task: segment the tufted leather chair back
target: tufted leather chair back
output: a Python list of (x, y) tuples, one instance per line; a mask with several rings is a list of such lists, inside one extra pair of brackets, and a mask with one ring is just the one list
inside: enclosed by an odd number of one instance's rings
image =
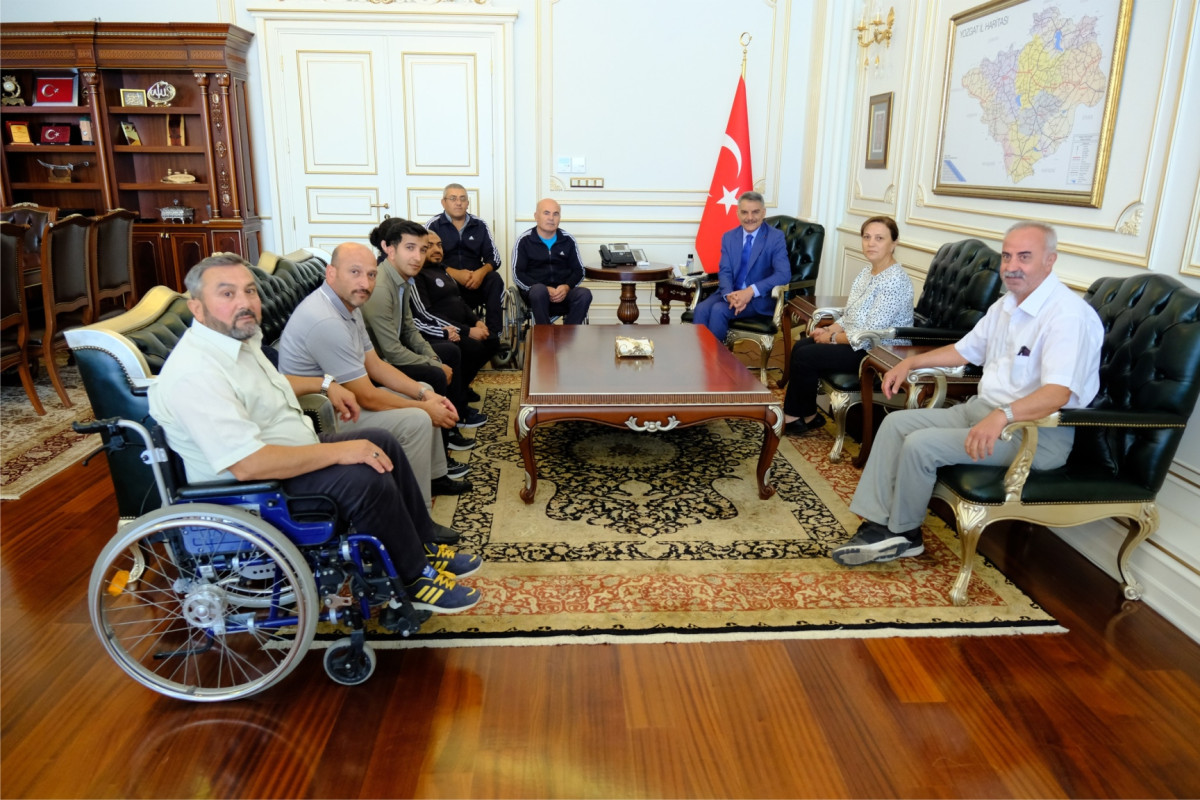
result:
[(193, 319), (193, 315), (187, 305), (187, 296), (181, 296), (174, 299), (154, 320), (152, 324), (125, 334), (128, 339), (140, 350), (153, 374), (157, 374), (161, 369), (167, 357), (191, 324)]
[[(815, 281), (818, 276), (824, 242), (825, 232), (822, 225), (786, 215), (777, 215), (764, 218), (765, 223), (780, 230), (784, 234), (788, 257), (791, 267), (791, 282), (804, 281)], [(795, 295), (812, 294), (812, 287), (796, 291)]]
[[(1105, 331), (1100, 364), (1100, 390), (1090, 409), (1133, 411), (1161, 417), (1173, 417), (1185, 423), (1194, 410), (1200, 389), (1200, 294), (1183, 286), (1179, 281), (1161, 274), (1150, 273), (1128, 278), (1102, 278), (1092, 283), (1083, 298), (1099, 313)], [(1073, 471), (1110, 475), (1156, 492), (1161, 488), (1184, 432), (1182, 425), (1174, 429), (1076, 428), (1075, 441), (1069, 464)]]
[(977, 238), (943, 244), (932, 261), (922, 292), (914, 311), (914, 326), (960, 332), (958, 336), (949, 337), (956, 339), (971, 329), (985, 314), (988, 308), (1000, 297), (1003, 287), (1000, 271), (1001, 262), (1000, 255)]
[(40, 263), (41, 244), (47, 226), (57, 220), (58, 208), (40, 206), (34, 203), (19, 203), (5, 208), (0, 213), (0, 217), (5, 221), (27, 226), (23, 251), (25, 269), (37, 269)]
[(318, 259), (307, 259), (300, 264), (285, 258), (278, 258), (272, 274), (252, 268), (258, 281), (263, 305), (263, 342), (270, 345), (276, 344), (281, 335), (292, 310), (306, 297), (318, 288), (325, 278), (325, 264)]

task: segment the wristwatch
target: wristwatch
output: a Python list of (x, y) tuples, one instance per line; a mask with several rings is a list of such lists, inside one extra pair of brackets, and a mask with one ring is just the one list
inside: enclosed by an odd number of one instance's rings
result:
[(1012, 424), (1015, 420), (1014, 413), (1013, 413), (1011, 405), (1005, 405), (1000, 407), (1000, 409), (1004, 414), (1006, 418), (1007, 423)]
[(326, 396), (330, 386), (334, 381), (334, 377), (329, 374), (325, 374), (321, 385), (320, 392), (321, 395)]

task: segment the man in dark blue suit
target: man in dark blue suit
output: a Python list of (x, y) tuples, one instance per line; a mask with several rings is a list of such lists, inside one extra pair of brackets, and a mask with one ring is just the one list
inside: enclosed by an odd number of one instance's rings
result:
[(706, 326), (720, 341), (724, 342), (731, 319), (740, 317), (769, 316), (774, 312), (774, 301), (770, 294), (773, 287), (788, 283), (791, 276), (790, 264), (787, 258), (785, 238), (782, 232), (772, 226), (764, 225), (765, 205), (761, 194), (748, 190), (739, 197), (738, 206), (739, 227), (724, 234), (718, 272), (719, 289), (697, 306), (694, 315), (694, 323)]

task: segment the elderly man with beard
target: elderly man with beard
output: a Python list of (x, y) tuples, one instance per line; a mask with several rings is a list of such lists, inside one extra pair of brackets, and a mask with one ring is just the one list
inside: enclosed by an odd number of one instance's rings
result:
[[(912, 369), (980, 364), (984, 367), (978, 394), (963, 404), (947, 408), (903, 410), (886, 416), (852, 500), (851, 510), (865, 519), (855, 536), (830, 554), (837, 563), (850, 566), (923, 554), (922, 525), (940, 466), (954, 464), (1006, 465), (1013, 461), (1019, 442), (999, 439), (1008, 423), (1040, 419), (1063, 408), (1081, 408), (1091, 402), (1099, 388), (1099, 362), (1104, 329), (1096, 312), (1051, 272), (1057, 257), (1055, 230), (1042, 222), (1015, 223), (1007, 232), (1001, 248), (1002, 277), (1009, 292), (994, 303), (976, 326), (957, 343), (904, 359), (882, 377), (882, 390), (888, 398), (902, 387)], [(1032, 467), (1041, 470), (1060, 467), (1070, 454), (1074, 435), (1073, 428), (1041, 428)]]
[(384, 430), (368, 428), (318, 436), (298, 404), (297, 393), (325, 392), (344, 423), (358, 420), (361, 411), (352, 392), (321, 377), (283, 376), (262, 353), (261, 305), (253, 275), (238, 256), (221, 255), (202, 260), (185, 277), (194, 321), (171, 353), (149, 391), (149, 411), (165, 431), (169, 446), (183, 459), (189, 482), (279, 480), (292, 496), (321, 494), (330, 497), (358, 532), (376, 537), (388, 551), (403, 587), (417, 609), (452, 614), (472, 607), (480, 600), (479, 592), (456, 581), (478, 570), (483, 562), (476, 556), (458, 553), (441, 543), (457, 539), (457, 533), (431, 521), (413, 471), (394, 437)]
[(470, 488), (470, 483), (447, 475), (447, 460), (441, 437), (433, 428), (452, 428), (459, 419), (452, 403), (427, 385), (416, 382), (377, 355), (367, 333), (361, 309), (373, 291), (378, 270), (373, 252), (363, 244), (348, 242), (336, 247), (326, 271), (326, 281), (296, 307), (287, 323), (280, 340), (280, 370), (286, 374), (305, 376), (327, 376), (352, 392), (363, 409), (358, 422), (344, 423), (344, 427), (366, 426), (381, 427), (396, 436), (410, 461), (431, 508), (431, 495), (460, 494)]

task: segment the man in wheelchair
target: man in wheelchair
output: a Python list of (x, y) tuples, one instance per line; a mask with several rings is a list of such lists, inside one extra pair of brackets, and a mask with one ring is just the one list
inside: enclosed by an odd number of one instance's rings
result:
[(316, 435), (295, 394), (324, 391), (343, 420), (356, 420), (360, 411), (352, 393), (335, 384), (324, 385), (321, 378), (284, 377), (262, 353), (261, 305), (253, 275), (237, 257), (213, 256), (196, 264), (185, 278), (194, 321), (166, 361), (149, 394), (150, 412), (163, 428), (171, 448), (183, 459), (189, 483), (229, 480), (281, 480), (288, 495), (328, 495), (357, 531), (374, 535), (386, 549), (400, 582), (397, 594), (407, 594), (416, 610), (454, 614), (474, 607), (481, 595), (458, 580), (479, 570), (481, 558), (454, 550), (441, 542), (458, 540), (458, 533), (432, 522), (413, 472), (395, 437), (379, 429)]

